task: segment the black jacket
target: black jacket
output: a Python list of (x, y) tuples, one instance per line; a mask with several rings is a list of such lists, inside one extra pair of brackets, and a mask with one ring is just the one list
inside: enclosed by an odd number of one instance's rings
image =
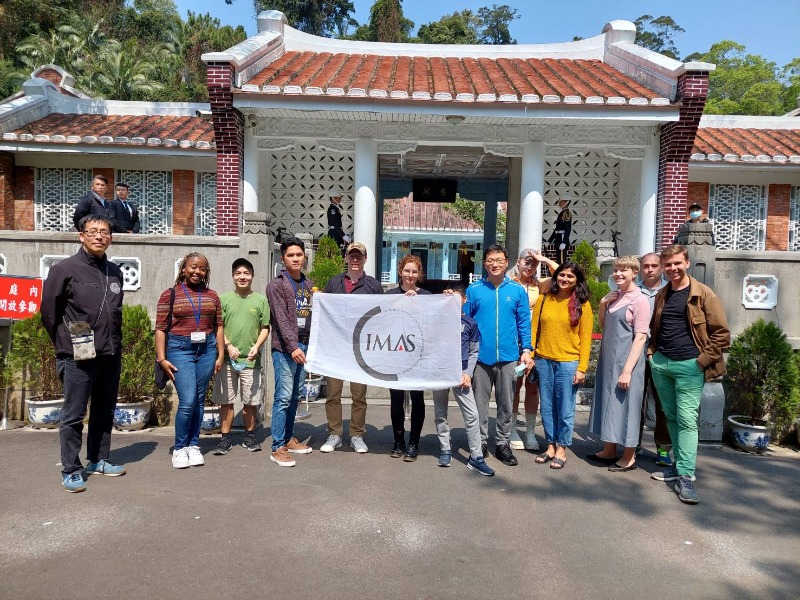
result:
[(96, 355), (114, 355), (121, 350), (121, 335), (123, 292), (123, 276), (119, 266), (103, 257), (99, 259), (87, 253), (82, 246), (76, 254), (54, 265), (44, 282), (41, 309), (42, 322), (54, 344), (57, 355), (73, 356), (72, 342), (65, 321), (87, 321), (94, 331)]
[[(351, 293), (358, 294), (383, 294), (383, 289), (379, 281), (365, 273), (359, 280)], [(344, 284), (345, 274), (343, 273), (332, 277), (328, 282), (323, 291), (326, 293), (337, 293), (342, 294), (346, 293)]]
[(135, 204), (129, 200), (127, 202), (131, 209), (130, 214), (118, 197), (113, 202), (114, 208), (116, 215), (115, 221), (112, 223), (113, 227), (113, 232), (118, 233), (126, 233), (130, 231), (132, 233), (140, 233), (140, 218), (138, 210)]
[(117, 219), (117, 213), (115, 205), (115, 201), (105, 200), (105, 207), (99, 202), (92, 191), (90, 191), (79, 199), (73, 215), (73, 223), (76, 229), (79, 230), (79, 222), (85, 216), (90, 214), (107, 219), (111, 224), (113, 228)]

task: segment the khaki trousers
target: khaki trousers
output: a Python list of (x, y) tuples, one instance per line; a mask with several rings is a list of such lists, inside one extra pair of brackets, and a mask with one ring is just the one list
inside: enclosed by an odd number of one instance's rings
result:
[[(343, 386), (343, 380), (327, 377), (326, 413), (329, 433), (342, 437), (343, 431), (341, 397)], [(365, 432), (365, 425), (367, 406), (366, 397), (367, 385), (350, 382), (350, 386), (352, 401), (349, 431), (349, 436), (363, 436)]]

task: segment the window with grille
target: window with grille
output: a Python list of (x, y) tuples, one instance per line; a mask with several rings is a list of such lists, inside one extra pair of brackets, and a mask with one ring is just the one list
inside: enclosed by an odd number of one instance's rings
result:
[(713, 222), (717, 250), (764, 250), (767, 206), (765, 186), (753, 185), (715, 184), (711, 186), (709, 216)]
[(125, 182), (129, 187), (129, 200), (135, 204), (140, 216), (141, 234), (168, 234), (172, 233), (173, 197), (172, 171), (146, 171), (118, 170), (116, 182)]
[(74, 230), (72, 219), (79, 198), (86, 194), (91, 189), (92, 169), (48, 168), (36, 168), (34, 176), (34, 209), (35, 231), (69, 231)]
[(789, 240), (788, 251), (800, 251), (800, 186), (794, 186), (791, 188), (790, 205)]
[(217, 177), (215, 172), (197, 172), (195, 186), (195, 234), (212, 236), (216, 234), (216, 181)]

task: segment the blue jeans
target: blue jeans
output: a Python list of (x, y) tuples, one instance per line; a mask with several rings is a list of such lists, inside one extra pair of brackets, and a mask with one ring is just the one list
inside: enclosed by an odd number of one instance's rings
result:
[(535, 365), (539, 378), (540, 406), (545, 437), (548, 444), (556, 444), (560, 446), (570, 446), (574, 427), (575, 399), (578, 386), (573, 384), (573, 379), (578, 366), (578, 361), (560, 362), (542, 358), (536, 356)]
[(174, 374), (175, 378), (174, 385), (179, 399), (175, 422), (175, 450), (199, 445), (199, 437), (207, 389), (214, 371), (217, 354), (215, 333), (208, 333), (205, 343), (192, 343), (189, 336), (168, 334), (166, 359), (178, 369)]
[[(286, 445), (294, 435), (294, 423), (300, 396), (300, 390), (305, 378), (305, 372), (304, 365), (295, 363), (290, 354), (272, 349), (272, 359), (275, 376), (275, 390), (271, 421), (272, 447), (273, 452)], [(307, 345), (300, 343), (299, 347), (303, 352), (307, 352)]]

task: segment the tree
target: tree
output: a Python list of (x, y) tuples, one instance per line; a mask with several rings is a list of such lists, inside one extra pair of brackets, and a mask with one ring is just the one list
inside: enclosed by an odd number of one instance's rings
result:
[(155, 68), (155, 64), (138, 52), (134, 40), (130, 40), (124, 45), (114, 40), (105, 44), (96, 56), (93, 66), (92, 88), (94, 92), (104, 97), (122, 100), (135, 100), (144, 98), (146, 94), (162, 89), (162, 84), (153, 80), (151, 76)]
[(487, 7), (482, 7), (478, 9), (478, 16), (480, 32), (479, 39), (479, 43), (484, 44), (504, 45), (517, 43), (517, 41), (510, 36), (509, 26), (512, 20), (519, 18), (517, 9), (512, 8), (507, 5), (492, 5), (491, 9)]
[[(351, 0), (253, 0), (254, 10), (256, 15), (265, 10), (277, 10), (283, 12), (291, 26), (301, 31), (314, 35), (326, 37), (332, 37), (337, 34), (343, 36), (351, 25), (358, 26), (351, 16), (355, 9)], [(233, 0), (225, 0), (227, 4), (232, 4)]]
[(705, 108), (705, 114), (727, 114), (780, 115), (788, 111), (786, 104), (784, 87), (778, 78), (776, 64), (758, 55), (746, 54), (745, 46), (729, 40), (725, 40), (712, 45), (708, 52), (702, 54), (696, 53), (688, 56), (686, 60), (698, 60), (715, 64), (717, 69), (709, 74), (709, 93)]
[(644, 47), (677, 60), (678, 58), (678, 51), (673, 41), (675, 36), (686, 31), (683, 28), (676, 24), (672, 18), (668, 16), (662, 16), (655, 18), (648, 14), (640, 16), (634, 23), (637, 30), (635, 41), (636, 44)]
[(478, 21), (477, 17), (470, 9), (444, 16), (438, 21), (423, 25), (419, 28), (416, 41), (427, 44), (479, 44)]
[(376, 0), (370, 10), (370, 19), (368, 24), (358, 26), (354, 34), (349, 39), (364, 41), (372, 41), (396, 43), (412, 41), (409, 36), (414, 27), (414, 22), (405, 17), (402, 8), (402, 0)]
[[(444, 209), (449, 212), (461, 218), (473, 221), (483, 228), (484, 222), (485, 204), (481, 201), (476, 201), (463, 198), (457, 194), (455, 202), (444, 204)], [(506, 233), (507, 221), (506, 214), (498, 205), (496, 226), (497, 238), (498, 242), (504, 243), (506, 238)]]

